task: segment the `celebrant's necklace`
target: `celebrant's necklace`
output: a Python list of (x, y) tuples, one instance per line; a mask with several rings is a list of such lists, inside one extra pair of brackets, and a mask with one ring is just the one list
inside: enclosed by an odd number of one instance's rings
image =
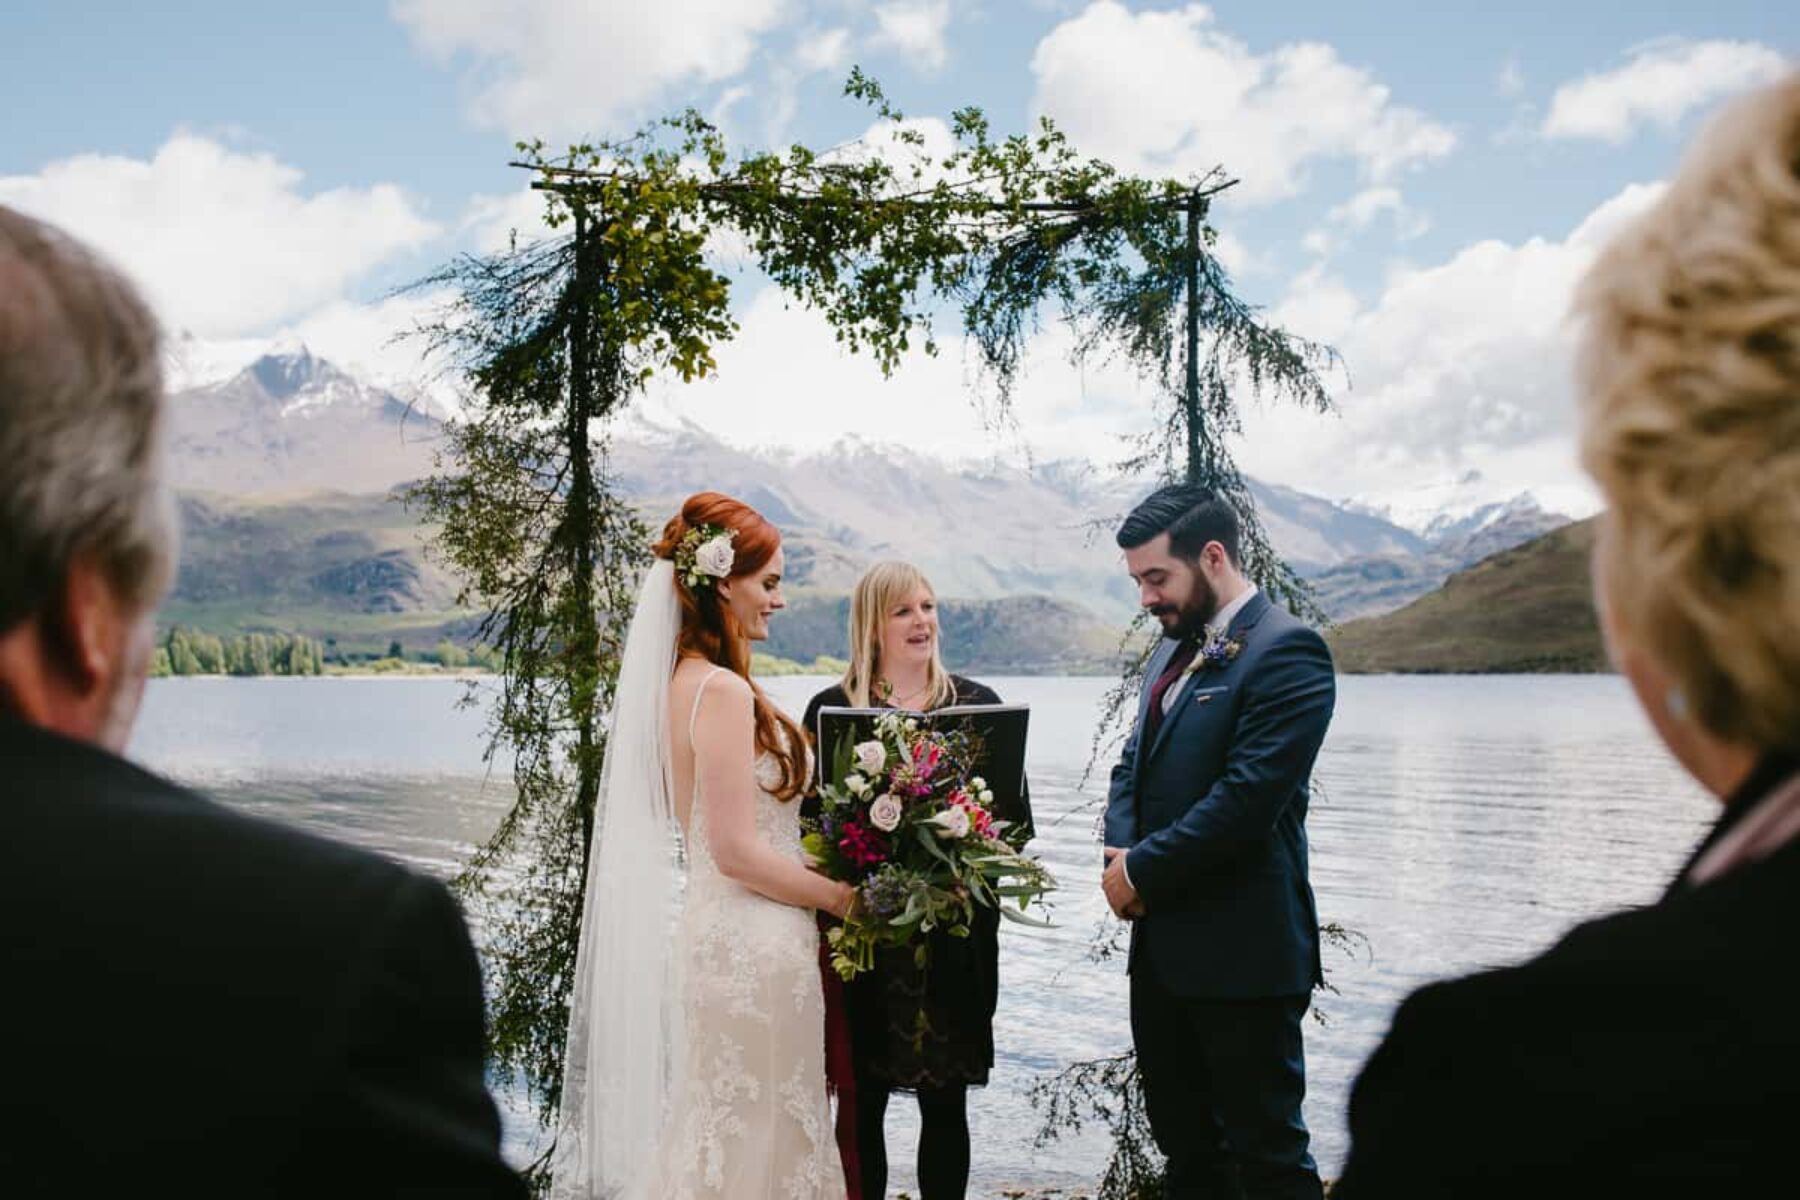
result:
[(896, 696), (892, 681), (884, 681), (885, 698), (890, 705), (897, 708), (904, 708), (906, 704), (926, 694), (930, 688), (929, 678), (924, 685), (903, 696)]

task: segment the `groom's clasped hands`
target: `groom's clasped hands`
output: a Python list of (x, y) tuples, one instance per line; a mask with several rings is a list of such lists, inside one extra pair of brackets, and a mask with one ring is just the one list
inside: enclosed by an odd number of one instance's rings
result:
[(1116, 916), (1124, 920), (1135, 920), (1145, 915), (1145, 907), (1141, 898), (1132, 886), (1125, 868), (1126, 849), (1108, 846), (1103, 848), (1103, 868), (1101, 885), (1109, 907)]

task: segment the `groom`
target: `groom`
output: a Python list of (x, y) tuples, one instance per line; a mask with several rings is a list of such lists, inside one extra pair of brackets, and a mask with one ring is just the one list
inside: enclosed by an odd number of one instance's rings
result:
[(1322, 1195), (1300, 1109), (1305, 1089), (1301, 1021), (1321, 976), (1318, 925), (1308, 876), (1305, 822), (1311, 770), (1333, 712), (1336, 679), (1324, 640), (1257, 590), (1241, 572), (1239, 518), (1225, 502), (1201, 487), (1172, 484), (1153, 493), (1131, 513), (1116, 535), (1144, 607), (1161, 622), (1164, 638), (1149, 662), (1136, 725), (1112, 774), (1106, 813), (1103, 888), (1113, 912), (1133, 922), (1130, 958), (1132, 1028), (1153, 1136), (1167, 1160), (1164, 1197), (1309, 1198)]

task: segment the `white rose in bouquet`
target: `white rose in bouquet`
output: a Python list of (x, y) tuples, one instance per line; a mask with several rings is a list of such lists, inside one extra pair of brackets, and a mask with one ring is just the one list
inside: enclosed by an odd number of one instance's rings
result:
[(941, 836), (957, 839), (965, 838), (970, 832), (971, 824), (968, 812), (960, 806), (952, 806), (939, 813), (931, 819), (930, 823), (938, 827)]
[(874, 801), (869, 810), (870, 821), (875, 827), (884, 832), (892, 832), (899, 825), (903, 812), (902, 803), (890, 794), (883, 794)]
[(844, 786), (852, 795), (861, 798), (867, 796), (872, 789), (867, 779), (860, 774), (852, 773), (844, 779)]
[(864, 772), (871, 775), (880, 772), (886, 762), (886, 749), (880, 741), (874, 739), (857, 744), (854, 748), (853, 754), (858, 767)]
[(701, 545), (695, 552), (695, 562), (698, 569), (705, 574), (717, 578), (723, 578), (730, 575), (735, 559), (735, 553), (730, 538), (720, 535)]

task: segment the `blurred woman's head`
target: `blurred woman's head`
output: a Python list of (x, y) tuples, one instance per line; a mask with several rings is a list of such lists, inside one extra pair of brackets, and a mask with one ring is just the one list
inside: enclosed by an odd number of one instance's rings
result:
[(1576, 309), (1584, 324), (1579, 360), (1582, 458), (1607, 500), (1593, 557), (1598, 603), (1611, 650), (1665, 741), (1702, 783), (1722, 794), (1762, 753), (1800, 751), (1800, 74), (1737, 102), (1700, 137), (1664, 196), (1602, 253), (1577, 292)]
[[(905, 562), (882, 562), (870, 568), (858, 582), (852, 596), (849, 621), (850, 664), (843, 685), (850, 702), (858, 707), (886, 699), (908, 708), (923, 709), (944, 705), (953, 698), (953, 685), (940, 657), (937, 599), (929, 580), (915, 567)], [(887, 695), (896, 677), (924, 680), (920, 695)]]

